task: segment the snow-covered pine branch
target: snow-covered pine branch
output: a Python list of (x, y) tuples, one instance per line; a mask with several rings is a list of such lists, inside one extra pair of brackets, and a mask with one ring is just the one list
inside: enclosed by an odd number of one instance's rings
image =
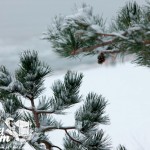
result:
[[(16, 73), (14, 78), (12, 78), (4, 66), (0, 68), (0, 97), (2, 101), (3, 111), (0, 115), (0, 119), (10, 128), (9, 133), (15, 133), (15, 137), (11, 134), (13, 138), (11, 143), (15, 145), (16, 139), (20, 141), (20, 138), (22, 138), (30, 145), (32, 145), (32, 149), (48, 150), (52, 150), (52, 148), (63, 149), (67, 150), (74, 149), (79, 150), (83, 149), (94, 150), (92, 149), (101, 150), (111, 150), (111, 143), (108, 137), (104, 135), (104, 131), (97, 128), (99, 124), (109, 124), (109, 119), (107, 115), (105, 115), (105, 109), (107, 102), (103, 96), (92, 93), (88, 94), (85, 101), (84, 99), (80, 94), (80, 89), (83, 77), (83, 74), (75, 72), (69, 71), (65, 74), (63, 82), (59, 80), (54, 82), (52, 89), (53, 95), (48, 98), (42, 95), (42, 92), (45, 88), (43, 83), (46, 77), (51, 71), (50, 67), (39, 60), (38, 53), (35, 51), (25, 51), (21, 56), (19, 69), (14, 73)], [(75, 116), (75, 123), (69, 126), (63, 125), (62, 120), (59, 121), (55, 119), (54, 115), (66, 114), (62, 111), (82, 101), (83, 101), (83, 105), (76, 111)], [(56, 130), (62, 130), (66, 135), (64, 139), (64, 143), (63, 147), (58, 147), (57, 144), (53, 144), (50, 138), (46, 135), (50, 132)], [(20, 122), (24, 122), (26, 126), (21, 126), (20, 124), (19, 131), (20, 133), (21, 129), (25, 130), (28, 134), (20, 137), (16, 130), (16, 127), (13, 122), (13, 121), (17, 120)], [(28, 100), (30, 102), (30, 106), (26, 106), (22, 101), (22, 97), (24, 101)], [(19, 148), (23, 146), (24, 143), (19, 143)]]
[[(57, 21), (54, 22), (52, 27), (49, 28), (47, 34), (45, 35), (45, 39), (52, 43), (55, 52), (64, 57), (68, 57), (75, 56), (81, 54), (98, 54), (94, 52), (98, 50), (102, 53), (101, 51), (109, 50), (113, 51), (116, 50), (117, 54), (121, 54), (121, 56), (133, 55), (135, 59), (134, 62), (138, 64), (150, 67), (150, 54), (149, 50), (150, 46), (150, 34), (148, 34), (150, 31), (150, 15), (149, 2), (145, 7), (140, 6), (135, 2), (127, 2), (125, 6), (121, 8), (116, 16), (113, 20), (111, 24), (107, 28), (103, 18), (98, 15), (94, 15), (93, 8), (85, 4), (81, 8), (77, 9), (73, 14), (63, 17), (61, 16), (57, 16)], [(102, 64), (105, 61), (101, 61)]]

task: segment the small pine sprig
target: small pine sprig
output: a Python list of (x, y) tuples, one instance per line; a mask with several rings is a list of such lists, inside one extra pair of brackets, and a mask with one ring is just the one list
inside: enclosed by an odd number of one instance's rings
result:
[(33, 98), (37, 98), (43, 91), (45, 88), (43, 86), (44, 78), (51, 73), (52, 70), (51, 69), (49, 66), (41, 62), (38, 57), (38, 53), (35, 51), (30, 51), (28, 50), (23, 53), (22, 54), (20, 60), (20, 67), (16, 72), (16, 79), (22, 83), (24, 88), (25, 88), (26, 93), (25, 94)]
[(137, 23), (138, 24), (142, 18), (142, 8), (138, 5), (136, 1), (132, 2), (130, 2), (126, 3), (126, 5), (120, 9), (116, 18), (113, 22), (112, 24), (112, 28), (117, 31), (119, 30), (123, 31), (127, 29)]
[(81, 131), (83, 133), (90, 132), (90, 131), (95, 129), (95, 127), (99, 124), (107, 124), (109, 123), (109, 119), (107, 115), (105, 115), (105, 110), (107, 103), (107, 102), (104, 97), (100, 96), (102, 95), (98, 96), (98, 95), (93, 93), (89, 93), (83, 106), (78, 109), (75, 115), (75, 118), (77, 126), (79, 125), (79, 131)]
[(90, 133), (89, 135), (83, 144), (88, 150), (111, 150), (112, 146), (111, 148), (111, 141), (109, 137), (107, 136), (105, 136), (105, 134), (103, 130), (102, 129), (98, 131), (97, 131), (93, 134), (91, 135)]
[(51, 101), (53, 106), (54, 106), (55, 111), (56, 110), (62, 110), (67, 108), (79, 102), (80, 102), (81, 98), (81, 96), (79, 94), (79, 89), (82, 81), (83, 75), (84, 74), (78, 74), (74, 72), (68, 71), (65, 76), (64, 78), (64, 82), (59, 81), (55, 82), (54, 83), (52, 87), (53, 92), (54, 96)]
[(1, 66), (0, 69), (0, 86), (7, 86), (12, 82), (12, 78), (10, 74), (6, 68), (4, 67), (6, 66)]

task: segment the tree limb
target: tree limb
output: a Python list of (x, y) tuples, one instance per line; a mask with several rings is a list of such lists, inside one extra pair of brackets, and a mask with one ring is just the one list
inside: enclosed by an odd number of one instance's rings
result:
[(75, 129), (75, 127), (74, 126), (62, 127), (53, 127), (49, 126), (51, 127), (45, 127), (44, 129), (44, 126), (41, 130), (41, 132), (46, 132), (50, 130), (68, 130)]
[(69, 138), (73, 141), (77, 143), (82, 144), (81, 142), (77, 140), (72, 137), (71, 136), (68, 132), (66, 128), (65, 131)]
[(97, 48), (101, 47), (106, 46), (113, 43), (116, 39), (116, 38), (121, 37), (124, 39), (127, 37), (123, 37), (128, 33), (126, 32), (123, 33), (119, 35), (118, 33), (118, 35), (114, 33), (107, 33), (109, 34), (105, 33), (97, 33), (97, 35), (102, 36), (106, 36), (117, 37), (113, 39), (99, 44), (95, 45), (89, 47), (81, 48), (78, 49), (73, 51), (71, 54), (74, 55), (78, 54), (82, 52), (89, 52)]
[(99, 53), (104, 53), (105, 54), (110, 53), (108, 54), (120, 53), (122, 51), (118, 50), (101, 50), (103, 51), (99, 51)]
[(35, 111), (39, 114), (42, 113), (46, 113), (44, 114), (48, 113), (51, 114), (55, 112), (56, 111), (48, 110), (39, 110)]
[(97, 48), (105, 46), (113, 43), (114, 41), (114, 39), (112, 40), (98, 44), (88, 47), (80, 48), (76, 50), (75, 49), (72, 53), (71, 51), (71, 55), (75, 55), (80, 53), (83, 52), (90, 52)]
[(112, 36), (112, 37), (116, 36), (116, 35), (109, 33), (111, 34), (103, 33), (96, 33), (97, 35), (102, 36)]
[(59, 147), (54, 145), (51, 146), (54, 147), (60, 150), (63, 150)]
[(52, 149), (52, 144), (49, 142), (45, 140), (41, 140), (40, 143), (44, 143), (46, 147), (46, 149), (51, 150), (52, 150), (51, 147)]
[(62, 150), (60, 147), (56, 146), (45, 140), (41, 140), (40, 143), (44, 143), (46, 147), (46, 149), (51, 150), (52, 150), (52, 147), (54, 147), (60, 150)]
[[(128, 37), (124, 37), (129, 33), (127, 31), (121, 34), (111, 33), (106, 34), (108, 33), (95, 33), (99, 36), (110, 37), (108, 36), (112, 37), (116, 37), (111, 40), (104, 42), (103, 42), (99, 44), (93, 45), (94, 46), (80, 48), (76, 50), (73, 50), (71, 53), (71, 55), (76, 55), (83, 52), (90, 52), (97, 48), (101, 47), (106, 46), (113, 43), (117, 38), (121, 38), (126, 40), (127, 38)], [(146, 40), (142, 42), (144, 45), (150, 44), (150, 40)], [(107, 53), (106, 50), (105, 52)], [(109, 51), (108, 52), (109, 54)], [(111, 54), (111, 51), (110, 52)]]
[(36, 124), (36, 127), (39, 128), (40, 126), (39, 118), (38, 117), (38, 113), (37, 113), (35, 108), (34, 99), (30, 99), (32, 107), (32, 111), (34, 115), (34, 119)]

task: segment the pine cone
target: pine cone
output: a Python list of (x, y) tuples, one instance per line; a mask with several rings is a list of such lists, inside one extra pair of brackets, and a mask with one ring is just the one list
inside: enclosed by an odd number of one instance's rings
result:
[(98, 56), (98, 64), (103, 64), (101, 63), (105, 62), (105, 57), (104, 53), (100, 53)]

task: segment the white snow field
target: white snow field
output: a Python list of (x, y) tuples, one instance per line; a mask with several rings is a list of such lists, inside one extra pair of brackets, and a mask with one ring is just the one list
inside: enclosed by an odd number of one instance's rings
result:
[[(120, 8), (120, 7), (124, 5), (127, 0), (85, 0), (87, 1), (79, 0), (43, 0), (45, 1), (39, 0), (14, 0), (12, 1), (0, 1), (0, 21), (1, 19), (0, 28), (0, 65), (4, 65), (12, 72), (18, 67), (19, 54), (24, 50), (31, 49), (37, 50), (41, 59), (42, 59), (52, 67), (53, 71), (53, 75), (47, 78), (45, 82), (46, 87), (49, 88), (44, 92), (48, 97), (51, 93), (50, 87), (55, 79), (63, 79), (65, 72), (69, 69), (75, 70), (84, 74), (83, 83), (81, 89), (81, 93), (84, 97), (91, 91), (101, 94), (107, 99), (109, 104), (107, 107), (106, 113), (109, 115), (111, 124), (107, 126), (101, 126), (111, 138), (114, 147), (118, 147), (118, 144), (122, 144), (126, 146), (128, 150), (150, 150), (150, 102), (149, 98), (150, 74), (149, 68), (141, 67), (129, 63), (119, 64), (115, 66), (98, 65), (96, 61), (96, 57), (87, 57), (82, 60), (78, 59), (73, 60), (61, 58), (59, 57), (51, 51), (50, 43), (46, 41), (41, 40), (42, 33), (46, 31), (48, 26), (51, 24), (51, 21), (54, 16), (59, 14), (66, 15), (72, 14), (72, 9), (75, 3), (79, 5), (85, 2), (93, 7), (96, 14), (103, 14), (104, 18), (107, 18), (109, 23), (110, 20)], [(74, 122), (73, 113), (79, 105), (78, 105), (68, 110), (68, 116), (57, 117), (58, 119), (62, 119), (65, 125), (72, 125)], [(52, 142), (58, 145), (62, 146), (62, 138), (65, 133), (57, 131), (51, 133), (49, 135)], [(144, 4), (144, 0), (135, 0), (140, 4)]]
[[(149, 116), (150, 112), (149, 89), (150, 82), (149, 78), (150, 74), (150, 69), (142, 67), (138, 67), (134, 65), (129, 63), (119, 64), (114, 67), (99, 67), (92, 69), (83, 71), (81, 68), (78, 72), (82, 72), (84, 75), (83, 81), (81, 89), (81, 95), (82, 93), (84, 98), (90, 91), (98, 93), (96, 94), (101, 94), (107, 99), (109, 103), (105, 112), (109, 115), (111, 124), (105, 126), (101, 126), (111, 138), (114, 147), (117, 147), (120, 143), (126, 146), (128, 150), (148, 150), (150, 146), (150, 127), (149, 129), (150, 124), (150, 120)], [(62, 116), (57, 118), (62, 120), (66, 126), (74, 124), (74, 117), (73, 113), (79, 105), (67, 110), (69, 116)], [(63, 137), (63, 131), (57, 131), (50, 134), (50, 137), (53, 142), (61, 145), (62, 143), (61, 133)], [(63, 75), (56, 76), (52, 76), (46, 79), (45, 83), (46, 87), (50, 87), (54, 80), (61, 79), (63, 80)], [(47, 96), (52, 94), (49, 88), (44, 92)]]

